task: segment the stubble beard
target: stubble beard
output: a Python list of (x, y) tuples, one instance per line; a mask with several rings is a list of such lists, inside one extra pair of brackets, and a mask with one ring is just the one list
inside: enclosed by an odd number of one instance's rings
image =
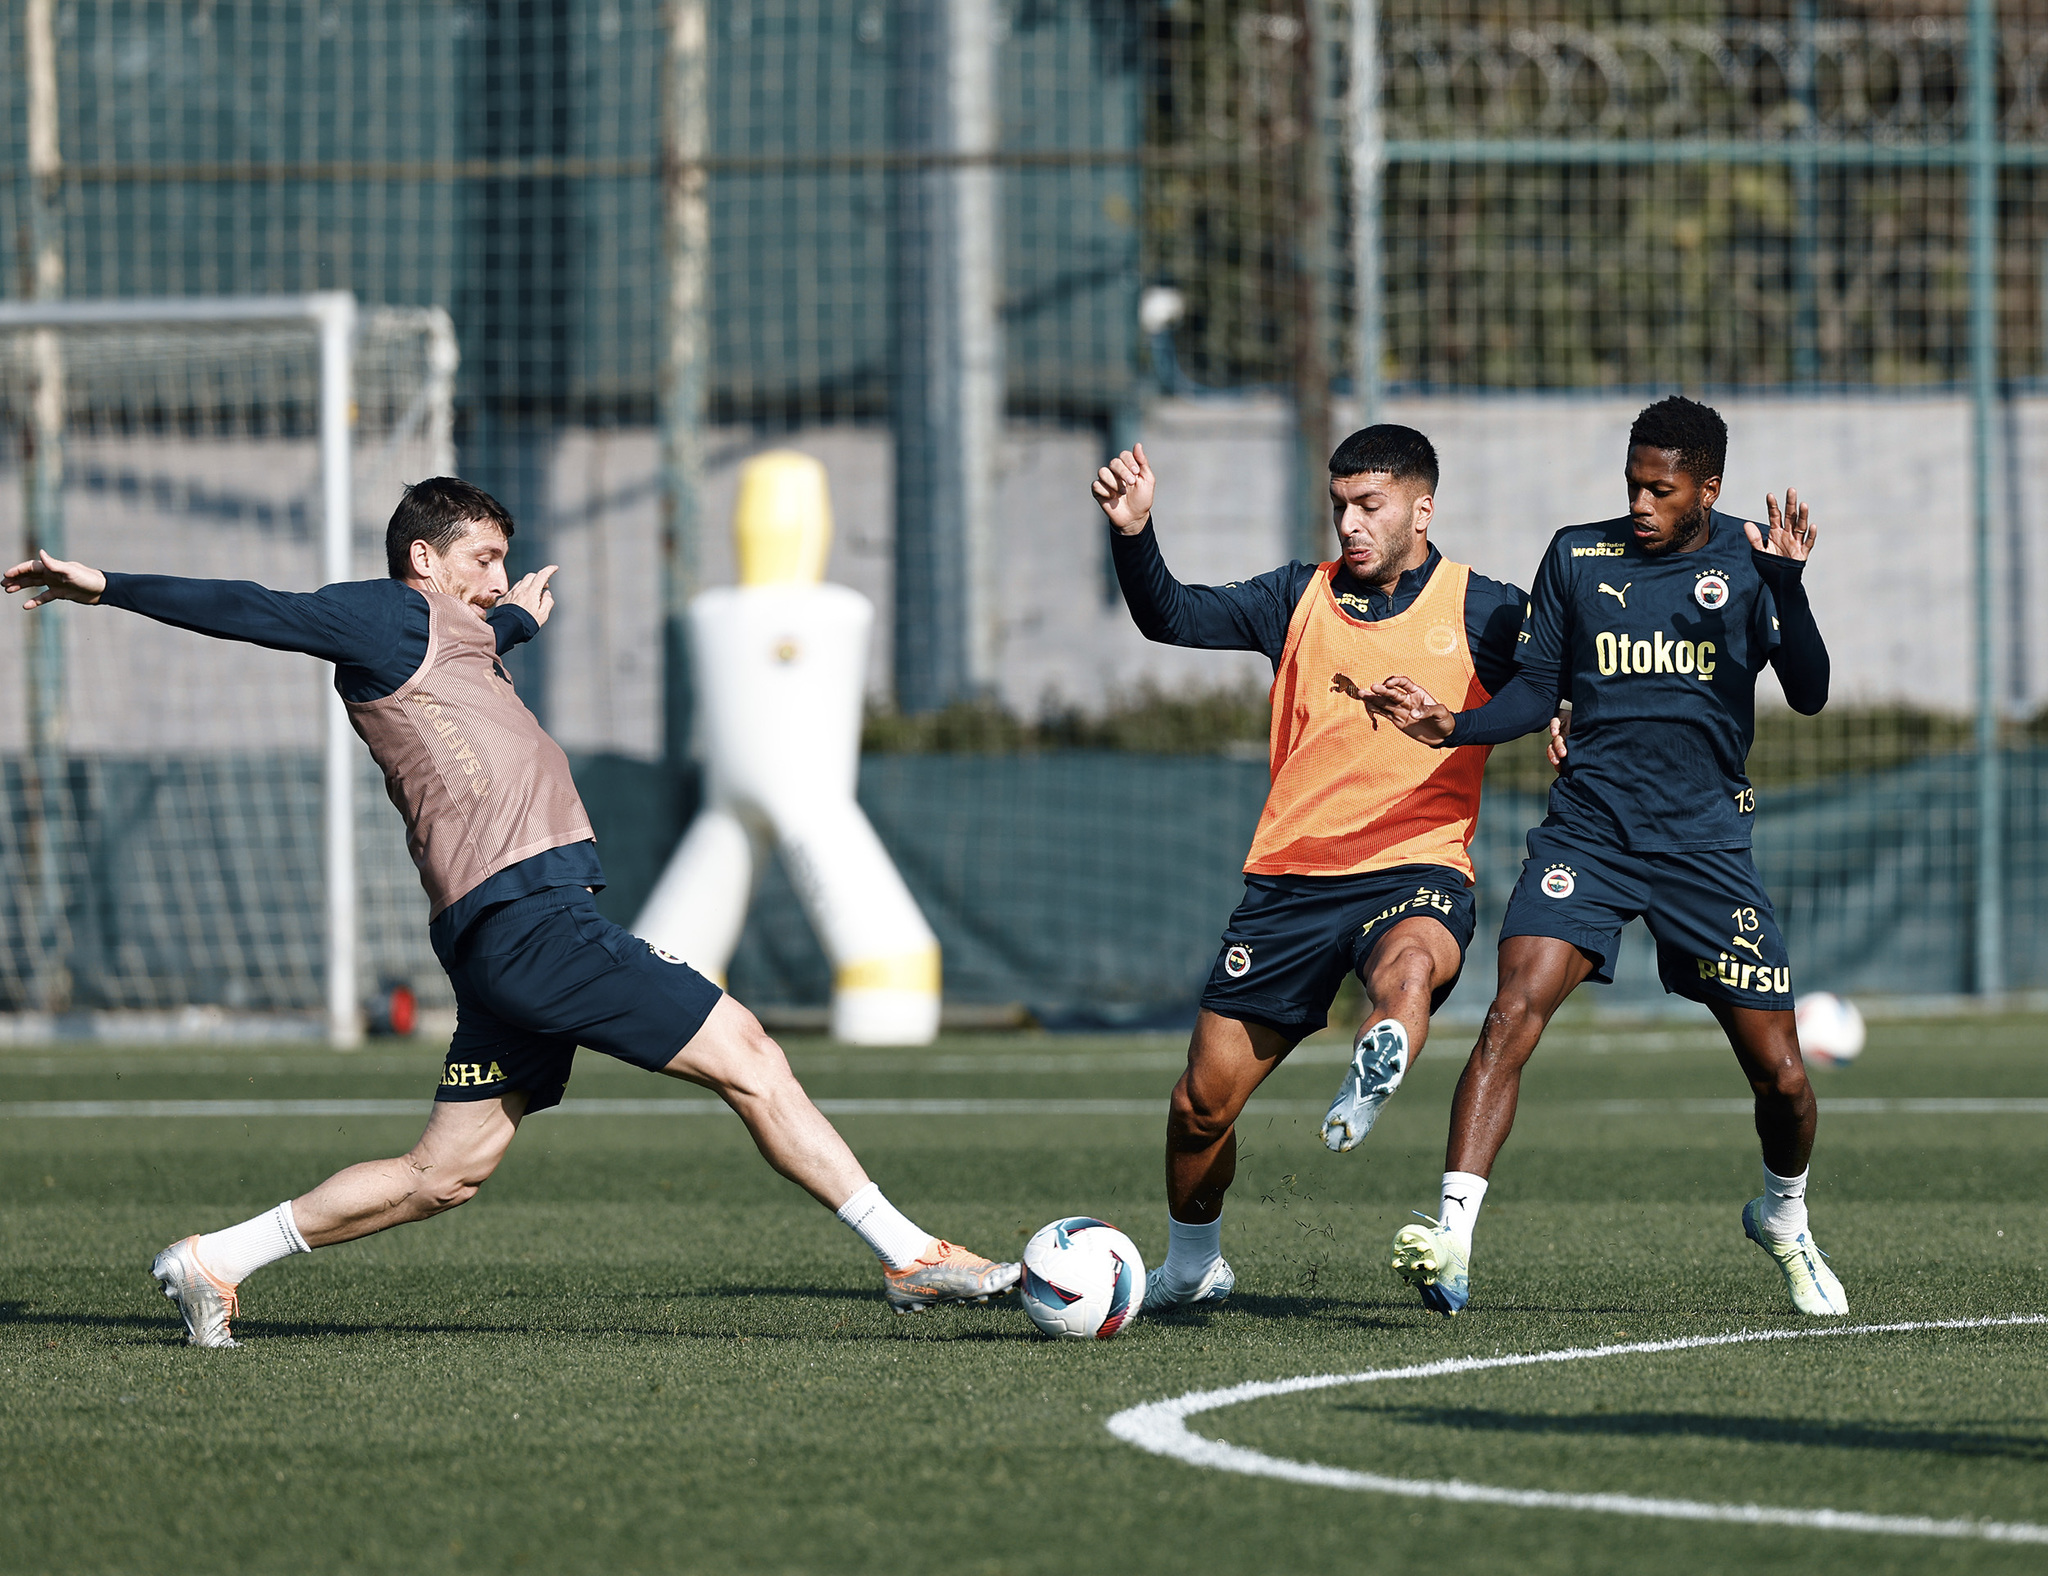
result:
[(1702, 502), (1679, 521), (1669, 545), (1645, 549), (1645, 556), (1661, 556), (1688, 550), (1704, 537), (1709, 526), (1711, 510), (1709, 505)]

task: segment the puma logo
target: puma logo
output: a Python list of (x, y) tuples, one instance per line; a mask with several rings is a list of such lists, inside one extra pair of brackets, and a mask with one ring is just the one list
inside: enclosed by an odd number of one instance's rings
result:
[(1632, 582), (1626, 583), (1619, 591), (1602, 581), (1598, 587), (1598, 593), (1613, 595), (1622, 608), (1626, 609), (1626, 594), (1632, 587)]
[(1739, 936), (1731, 938), (1730, 945), (1748, 950), (1761, 961), (1760, 944), (1745, 939)]
[(1467, 1203), (1469, 1198), (1455, 1195), (1446, 1194), (1443, 1195), (1443, 1202), (1448, 1203), (1454, 1203), (1463, 1208)]
[(1332, 675), (1331, 693), (1343, 694), (1366, 705), (1368, 718), (1374, 732), (1378, 727), (1377, 715), (1371, 709), (1367, 693), (1359, 688), (1356, 682), (1347, 675), (1340, 672)]

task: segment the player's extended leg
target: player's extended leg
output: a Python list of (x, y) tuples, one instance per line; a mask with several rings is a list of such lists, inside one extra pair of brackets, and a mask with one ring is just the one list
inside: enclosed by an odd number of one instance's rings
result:
[(515, 1134), (529, 1097), (517, 1090), (497, 1098), (461, 1103), (436, 1103), (420, 1140), (403, 1156), (353, 1164), (302, 1196), (237, 1226), (174, 1243), (157, 1256), (151, 1272), (182, 1314), (191, 1344), (214, 1347), (235, 1346), (230, 1324), (238, 1311), (238, 1286), (249, 1273), (288, 1254), (348, 1241), (443, 1212), (469, 1200), (495, 1170)]
[(1436, 994), (1452, 985), (1462, 968), (1463, 950), (1456, 936), (1434, 917), (1415, 917), (1396, 923), (1371, 949), (1360, 971), (1372, 1008), (1355, 1038), (1351, 1062), (1323, 1123), (1322, 1134), (1328, 1148), (1346, 1153), (1366, 1138), (1379, 1113), (1399, 1085), (1426, 1041), (1430, 1013)]
[(1745, 1234), (1779, 1263), (1795, 1310), (1810, 1315), (1839, 1316), (1848, 1312), (1846, 1293), (1813, 1240), (1807, 1217), (1805, 1187), (1817, 1126), (1817, 1107), (1798, 1044), (1794, 1013), (1788, 1010), (1739, 1007), (1717, 1001), (1709, 1004), (1724, 1030), (1754, 1093), (1756, 1128), (1762, 1149), (1766, 1192), (1746, 1205), (1742, 1217)]
[(1155, 1311), (1171, 1307), (1221, 1303), (1234, 1287), (1234, 1274), (1220, 1253), (1220, 1217), (1224, 1198), (1236, 1175), (1235, 1121), (1253, 1092), (1299, 1041), (1265, 1024), (1225, 1016), (1202, 1008), (1189, 1047), (1188, 1066), (1172, 1090), (1167, 1123), (1166, 1166), (1170, 1242), (1168, 1256), (1148, 1282), (1145, 1306)]
[(1018, 1264), (992, 1262), (920, 1230), (884, 1198), (840, 1135), (809, 1098), (780, 1048), (748, 1010), (728, 995), (721, 997), (697, 1032), (662, 1071), (714, 1091), (739, 1115), (768, 1163), (851, 1226), (883, 1260), (887, 1300), (900, 1313), (945, 1303), (981, 1302), (1012, 1289), (1020, 1275)]
[(1513, 1127), (1522, 1073), (1549, 1022), (1574, 989), (1592, 975), (1597, 965), (1572, 943), (1552, 937), (1514, 936), (1500, 942), (1498, 988), (1454, 1095), (1446, 1162), (1446, 1169), (1485, 1178)]
[(1455, 1315), (1468, 1301), (1471, 1232), (1493, 1163), (1513, 1127), (1522, 1073), (1551, 1018), (1575, 988), (1595, 972), (1596, 963), (1575, 944), (1554, 937), (1519, 935), (1503, 938), (1499, 950), (1499, 980), (1495, 996), (1454, 1096), (1440, 1214), (1437, 1220), (1401, 1228), (1395, 1240), (1391, 1267), (1420, 1291), (1426, 1307)]

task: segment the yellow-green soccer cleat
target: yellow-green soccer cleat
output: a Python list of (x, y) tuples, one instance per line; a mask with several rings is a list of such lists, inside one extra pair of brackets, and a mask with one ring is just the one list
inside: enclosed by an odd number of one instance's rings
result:
[(158, 1253), (150, 1271), (166, 1297), (177, 1305), (186, 1327), (189, 1345), (230, 1349), (239, 1345), (231, 1334), (231, 1321), (238, 1313), (237, 1289), (214, 1276), (197, 1257), (196, 1246), (199, 1239), (196, 1234), (171, 1245)]
[(981, 1304), (1014, 1290), (1021, 1276), (1021, 1264), (993, 1262), (943, 1240), (935, 1239), (926, 1256), (902, 1270), (884, 1268), (885, 1294), (891, 1309), (901, 1315), (949, 1304)]
[(1845, 1316), (1848, 1311), (1845, 1291), (1807, 1231), (1787, 1241), (1767, 1236), (1760, 1221), (1765, 1199), (1759, 1196), (1744, 1207), (1742, 1219), (1745, 1234), (1774, 1258), (1785, 1275), (1787, 1291), (1797, 1313), (1818, 1316)]
[(1403, 1226), (1394, 1239), (1391, 1264), (1395, 1272), (1417, 1289), (1426, 1308), (1453, 1317), (1469, 1303), (1469, 1268), (1466, 1254), (1461, 1250), (1451, 1232), (1434, 1219), (1416, 1212), (1423, 1223)]

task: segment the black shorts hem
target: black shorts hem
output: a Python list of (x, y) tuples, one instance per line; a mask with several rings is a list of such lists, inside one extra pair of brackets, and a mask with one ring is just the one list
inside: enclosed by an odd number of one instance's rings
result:
[(1205, 1010), (1236, 1021), (1257, 1023), (1297, 1042), (1328, 1026), (1328, 1012), (1326, 1007), (1319, 1018), (1298, 1016), (1304, 1009), (1304, 1004), (1296, 1002), (1276, 1002), (1214, 997), (1205, 993), (1198, 1005)]
[(536, 1085), (517, 1085), (449, 1087), (445, 1086), (436, 1088), (434, 1103), (476, 1103), (518, 1093), (528, 1094), (528, 1101), (524, 1114), (529, 1115), (559, 1105), (565, 1097), (566, 1079), (560, 1082)]
[(1572, 945), (1595, 960), (1595, 971), (1585, 983), (1608, 985), (1614, 984), (1614, 969), (1618, 960), (1619, 933), (1611, 935), (1561, 924), (1545, 927), (1538, 921), (1509, 921), (1504, 921), (1499, 937), (1501, 943), (1516, 937), (1559, 940)]

